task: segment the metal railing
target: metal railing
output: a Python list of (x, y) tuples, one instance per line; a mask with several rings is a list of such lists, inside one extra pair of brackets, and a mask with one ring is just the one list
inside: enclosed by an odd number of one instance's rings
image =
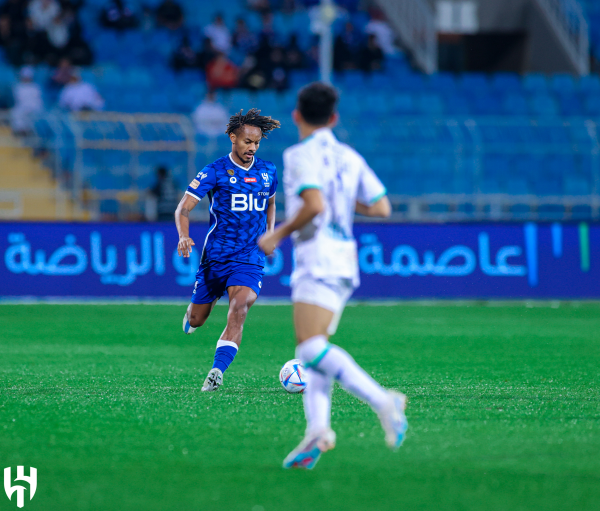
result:
[(417, 66), (426, 73), (431, 74), (437, 70), (437, 37), (434, 13), (426, 1), (422, 0), (377, 0), (377, 2), (398, 34), (403, 43), (412, 55)]
[[(598, 131), (600, 120), (579, 118), (520, 118), (507, 116), (468, 118), (397, 117), (389, 121), (382, 121), (373, 134), (365, 125), (353, 126), (351, 118), (337, 131), (342, 140), (357, 143), (357, 147), (388, 187), (393, 204), (392, 221), (552, 220), (559, 219), (600, 219), (600, 139)], [(64, 218), (65, 199), (69, 198), (93, 220), (102, 219), (102, 205), (112, 201), (115, 205), (114, 219), (131, 220), (148, 218), (148, 189), (153, 183), (157, 155), (181, 155), (181, 165), (173, 170), (182, 188), (196, 174), (196, 167), (227, 153), (226, 140), (195, 138), (190, 120), (186, 116), (91, 113), (75, 115), (51, 113), (38, 121), (36, 134), (17, 142), (30, 145), (41, 156), (60, 184), (53, 192), (57, 198), (56, 218)], [(489, 193), (484, 178), (489, 159), (498, 155), (514, 163), (523, 163), (525, 158), (537, 158), (537, 162), (554, 164), (562, 158), (576, 158), (575, 170), (585, 176), (587, 189), (579, 194), (548, 195)], [(469, 184), (460, 188), (460, 193), (431, 193), (425, 186), (421, 192), (406, 193), (402, 186), (402, 178), (421, 183), (438, 177), (453, 184), (464, 178)], [(22, 213), (26, 190), (3, 190), (0, 194), (0, 218), (18, 218)], [(208, 212), (203, 200), (194, 211), (195, 220), (207, 220)], [(263, 155), (270, 160), (282, 146), (267, 146)], [(105, 173), (111, 177), (107, 187), (97, 180)], [(437, 160), (445, 164), (442, 173), (434, 168)], [(0, 144), (5, 143), (12, 137), (0, 137)], [(141, 161), (150, 154), (151, 163)], [(278, 193), (279, 202), (283, 199), (283, 193)], [(356, 136), (359, 127), (363, 136)], [(394, 133), (393, 144), (388, 138)], [(419, 170), (423, 163), (427, 169)], [(546, 174), (542, 171), (538, 180)]]
[(585, 75), (589, 73), (589, 44), (588, 25), (578, 0), (534, 0), (545, 15), (548, 21), (552, 26), (563, 45), (574, 65), (580, 75)]

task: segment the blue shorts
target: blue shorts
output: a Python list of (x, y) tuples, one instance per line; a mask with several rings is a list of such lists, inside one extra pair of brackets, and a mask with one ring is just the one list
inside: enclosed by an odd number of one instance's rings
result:
[(221, 298), (229, 286), (245, 286), (251, 288), (258, 296), (261, 290), (264, 271), (262, 267), (252, 264), (247, 264), (234, 261), (219, 262), (213, 261), (209, 261), (201, 265), (196, 275), (196, 281), (191, 300), (192, 303), (199, 304), (211, 303), (215, 300)]

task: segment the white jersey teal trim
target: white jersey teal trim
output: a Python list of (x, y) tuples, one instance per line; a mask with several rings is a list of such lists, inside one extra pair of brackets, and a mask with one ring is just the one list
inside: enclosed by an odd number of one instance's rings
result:
[(211, 215), (213, 215), (215, 219), (215, 223), (211, 229), (207, 233), (203, 247), (202, 253), (200, 259), (200, 264), (202, 264), (207, 243), (209, 237), (216, 227), (218, 222), (218, 219), (216, 215), (213, 210), (214, 200), (214, 194), (211, 192), (209, 192), (208, 195), (211, 202), (209, 210)]
[(285, 209), (287, 219), (293, 218), (303, 206), (302, 191), (308, 188), (320, 188), (323, 199), (323, 210), (311, 220), (309, 224), (292, 235), (295, 249), (295, 266), (291, 278), (292, 287), (303, 278), (322, 279), (350, 279), (355, 288), (359, 283), (357, 244), (353, 237), (353, 226), (356, 202), (366, 205), (385, 193), (385, 187), (360, 154), (346, 144), (340, 143), (329, 128), (319, 128), (300, 145), (295, 145), (285, 150), (283, 156), (284, 164), (283, 179), (286, 202)]
[(255, 159), (253, 155), (252, 159), (252, 162), (250, 166), (248, 167), (247, 168), (235, 162), (232, 157), (232, 153), (229, 153), (228, 158), (229, 156), (229, 159), (234, 165), (247, 172), (248, 171), (252, 168), (255, 162)]
[(315, 184), (306, 184), (298, 188), (297, 192), (297, 195), (299, 195), (304, 191), (308, 189), (321, 189), (323, 188), (319, 185)]
[(387, 189), (384, 189), (383, 191), (371, 200), (370, 205), (373, 205), (383, 198), (383, 197), (387, 195)]

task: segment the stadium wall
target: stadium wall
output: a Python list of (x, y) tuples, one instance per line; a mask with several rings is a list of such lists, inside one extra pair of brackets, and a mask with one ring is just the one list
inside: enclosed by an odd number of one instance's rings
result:
[[(600, 298), (600, 224), (538, 224), (534, 223), (417, 225), (365, 223), (355, 227), (362, 284), (354, 296), (361, 299), (478, 298), (541, 298), (574, 299)], [(203, 242), (207, 233), (207, 225), (194, 225), (191, 233), (197, 244), (190, 260), (185, 260), (177, 255), (177, 232), (172, 224), (1, 223), (0, 228), (0, 298), (41, 298), (56, 297), (188, 299), (193, 285)], [(288, 240), (268, 263), (261, 296), (282, 298), (289, 297), (289, 280), (292, 267), (291, 245)]]

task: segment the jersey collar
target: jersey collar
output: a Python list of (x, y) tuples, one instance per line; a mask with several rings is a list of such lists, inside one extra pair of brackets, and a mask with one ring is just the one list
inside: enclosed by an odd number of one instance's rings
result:
[(330, 140), (337, 140), (330, 127), (321, 127), (314, 131), (309, 136), (302, 140), (303, 143), (308, 141), (314, 138), (322, 138)]
[(250, 167), (247, 168), (240, 165), (235, 162), (232, 157), (232, 153), (230, 152), (228, 156), (231, 162), (232, 163), (241, 169), (245, 171), (249, 171), (253, 166), (255, 162), (255, 159), (253, 155), (252, 159), (252, 162), (250, 166)]

